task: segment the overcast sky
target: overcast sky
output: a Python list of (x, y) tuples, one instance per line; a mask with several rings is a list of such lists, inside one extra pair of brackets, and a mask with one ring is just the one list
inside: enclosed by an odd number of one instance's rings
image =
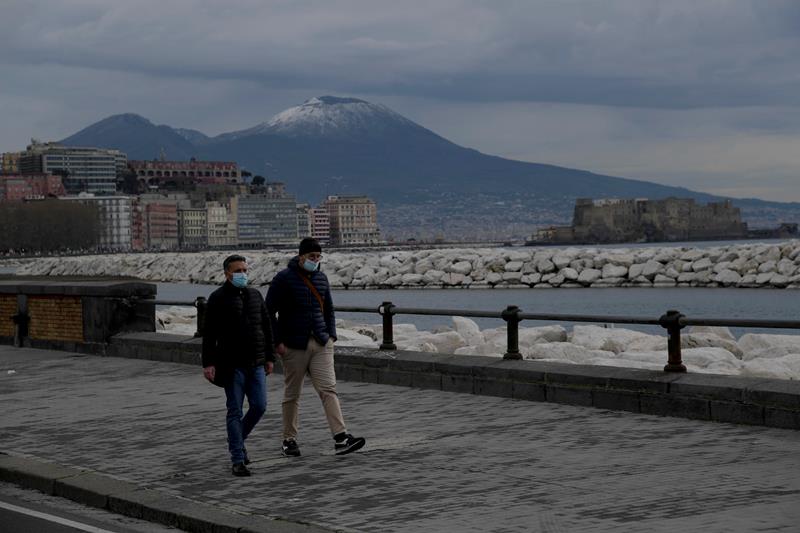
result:
[(0, 0), (0, 151), (23, 149), (31, 137), (57, 141), (113, 113), (136, 112), (158, 124), (198, 129), (209, 135), (247, 128), (315, 95), (355, 96), (383, 104), (455, 142), (491, 154), (676, 185), (728, 196), (800, 202), (800, 0), (537, 0), (471, 1), (226, 0), (214, 1), (162, 0), (79, 1)]

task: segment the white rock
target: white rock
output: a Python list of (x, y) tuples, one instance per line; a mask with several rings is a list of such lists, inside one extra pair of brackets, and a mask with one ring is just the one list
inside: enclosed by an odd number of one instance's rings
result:
[(582, 284), (587, 285), (592, 283), (602, 277), (602, 272), (599, 270), (590, 268), (582, 271), (579, 275), (577, 281)]
[(608, 328), (592, 325), (575, 325), (569, 339), (573, 343), (591, 349), (610, 351), (617, 353), (624, 351), (629, 343), (636, 339), (649, 336), (647, 334), (631, 330), (619, 328)]
[(536, 266), (537, 270), (542, 273), (550, 273), (556, 270), (555, 264), (551, 260), (547, 259), (537, 263)]
[(503, 276), (500, 274), (495, 272), (491, 272), (486, 275), (486, 281), (490, 284), (494, 285), (502, 281)]
[(652, 260), (648, 260), (645, 264), (641, 275), (651, 280), (653, 280), (657, 274), (661, 274), (665, 269), (664, 265), (658, 261)]
[(742, 278), (737, 272), (728, 269), (724, 269), (712, 278), (715, 282), (719, 283), (725, 286), (729, 286), (738, 284)]
[(744, 353), (746, 358), (748, 353), (771, 349), (787, 349), (793, 353), (800, 353), (800, 335), (764, 334), (748, 333), (739, 338), (738, 344)]
[(469, 274), (472, 270), (472, 264), (468, 261), (459, 261), (449, 266), (447, 269), (450, 272), (465, 275)]
[(454, 330), (461, 335), (467, 345), (478, 345), (484, 343), (484, 338), (478, 325), (471, 319), (464, 317), (453, 316), (452, 318)]
[(628, 272), (628, 268), (621, 266), (616, 265), (608, 263), (602, 267), (601, 274), (603, 278), (623, 278), (627, 276)]
[(563, 279), (573, 281), (578, 279), (579, 273), (574, 268), (567, 267), (560, 270), (560, 274), (565, 278)]
[(505, 271), (508, 272), (517, 272), (521, 271), (523, 266), (523, 262), (521, 261), (509, 261), (505, 266)]
[(693, 271), (697, 272), (710, 269), (713, 265), (711, 259), (704, 257), (692, 263), (692, 267)]
[(736, 341), (735, 337), (727, 327), (708, 326), (691, 326), (686, 333), (709, 335), (714, 335), (723, 339), (731, 341)]
[(595, 359), (602, 358), (610, 358), (614, 356), (613, 352), (608, 352), (597, 350), (593, 350), (567, 342), (553, 342), (532, 345), (521, 349), (524, 359), (543, 359), (551, 361), (568, 362), (583, 364), (592, 364)]
[(743, 359), (743, 351), (734, 340), (724, 339), (714, 334), (698, 333), (688, 333), (681, 336), (681, 347), (685, 349), (707, 347), (715, 347), (722, 348), (733, 354), (739, 359)]

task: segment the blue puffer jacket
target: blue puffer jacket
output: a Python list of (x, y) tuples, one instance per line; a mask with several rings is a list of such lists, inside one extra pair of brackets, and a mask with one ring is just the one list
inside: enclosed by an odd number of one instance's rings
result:
[[(328, 280), (325, 274), (319, 271), (309, 273), (299, 266), (298, 256), (296, 256), (289, 262), (288, 266), (274, 277), (268, 291), (266, 301), (272, 324), (272, 330), (275, 345), (282, 344), (295, 349), (305, 349), (311, 336), (324, 346), (331, 337), (336, 339), (335, 319), (331, 294)], [(300, 276), (310, 280), (323, 300), (324, 312), (320, 307), (318, 300)]]

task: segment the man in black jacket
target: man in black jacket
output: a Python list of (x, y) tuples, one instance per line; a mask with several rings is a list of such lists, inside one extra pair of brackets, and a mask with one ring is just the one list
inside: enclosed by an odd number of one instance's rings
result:
[[(226, 280), (222, 286), (211, 294), (208, 301), (203, 333), (202, 362), (205, 378), (225, 387), (227, 412), (226, 422), (229, 450), (232, 463), (232, 473), (236, 476), (249, 476), (250, 472), (246, 465), (249, 461), (244, 442), (266, 410), (266, 375), (272, 373), (274, 358), (271, 326), (264, 300), (258, 290), (246, 287), (248, 266), (245, 257), (238, 255), (231, 255), (224, 260), (223, 265)], [(248, 401), (249, 408), (246, 414), (242, 414), (245, 395)]]
[(322, 401), (328, 423), (335, 442), (334, 447), (336, 454), (346, 454), (357, 450), (364, 446), (366, 439), (354, 437), (346, 430), (336, 390), (333, 343), (336, 338), (336, 331), (332, 297), (326, 275), (318, 269), (322, 255), (321, 245), (314, 239), (305, 238), (300, 243), (298, 256), (291, 259), (287, 268), (278, 273), (272, 281), (267, 294), (267, 306), (271, 316), (277, 355), (281, 358), (284, 371), (284, 398), (282, 402), (283, 428), (283, 454), (289, 456), (300, 456), (300, 451), (296, 441), (299, 421), (299, 399), (306, 373)]

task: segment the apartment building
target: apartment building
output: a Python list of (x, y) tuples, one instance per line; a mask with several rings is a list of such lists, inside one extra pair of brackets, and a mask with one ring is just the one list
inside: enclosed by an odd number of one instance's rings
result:
[(65, 191), (60, 177), (47, 174), (40, 174), (22, 175), (16, 174), (14, 175), (0, 175), (0, 201), (19, 201), (33, 199), (39, 199), (51, 196), (63, 196)]
[(100, 232), (98, 245), (102, 250), (129, 251), (132, 247), (132, 198), (128, 196), (97, 196), (87, 193), (83, 193), (77, 196), (61, 197), (65, 201), (73, 201), (96, 206), (100, 217)]
[(190, 207), (178, 208), (177, 214), (178, 218), (178, 235), (179, 247), (182, 249), (202, 249), (208, 246), (208, 213), (207, 209), (204, 205), (203, 207)]
[(267, 193), (265, 194), (241, 195), (231, 199), (232, 209), (236, 214), (238, 243), (241, 246), (260, 246), (279, 245), (296, 243), (298, 234), (297, 219), (297, 202), (293, 195), (278, 196)]
[(117, 177), (121, 176), (127, 164), (126, 154), (117, 150), (104, 149), (91, 147), (70, 147), (51, 142), (43, 143), (32, 139), (32, 142), (19, 157), (19, 170), (21, 174), (52, 174), (61, 176), (63, 184), (68, 194), (78, 194), (82, 192), (93, 194), (116, 194)]
[(377, 210), (375, 202), (366, 196), (328, 196), (321, 206), (328, 212), (330, 227), (330, 244), (340, 246), (374, 244), (381, 243), (380, 233), (377, 223)]
[(311, 232), (311, 236), (324, 245), (330, 243), (330, 220), (327, 208), (323, 207), (316, 208), (312, 208), (310, 212)]
[(19, 160), (22, 152), (5, 152), (0, 158), (0, 174), (11, 175), (15, 175), (20, 173)]
[(236, 219), (231, 210), (225, 205), (219, 202), (206, 202), (207, 234), (208, 246), (213, 248), (216, 247), (228, 247), (237, 245), (237, 232)]

